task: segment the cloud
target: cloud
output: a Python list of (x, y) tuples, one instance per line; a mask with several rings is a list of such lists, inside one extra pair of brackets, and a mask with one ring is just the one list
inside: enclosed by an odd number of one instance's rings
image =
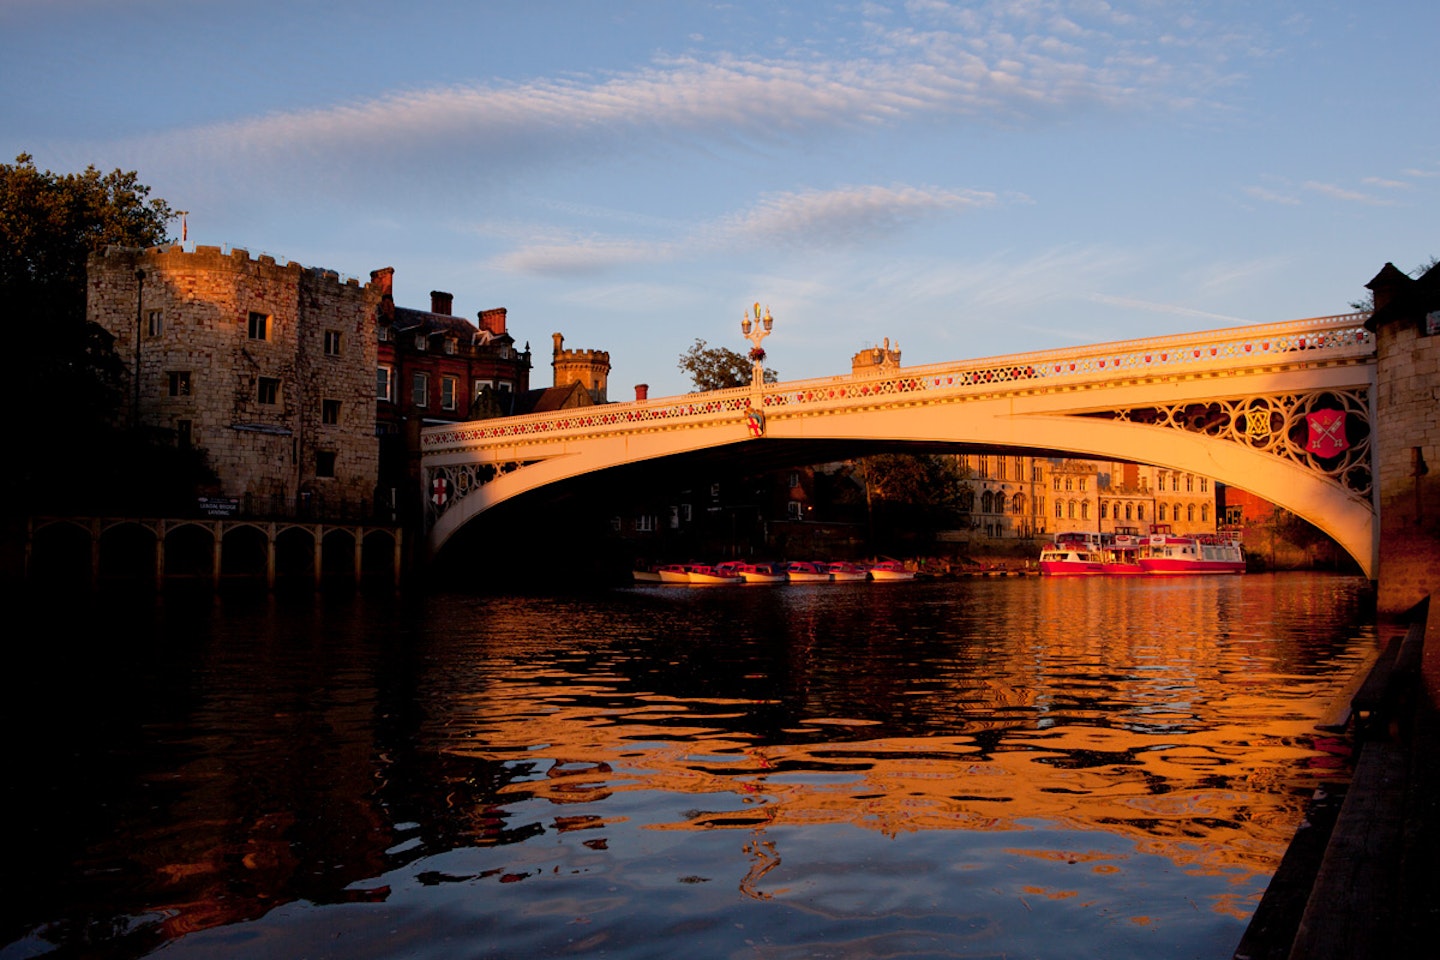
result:
[(1301, 201), (1294, 196), (1277, 193), (1266, 188), (1255, 186), (1249, 186), (1242, 189), (1245, 194), (1261, 201), (1285, 205), (1300, 205)]
[(766, 196), (750, 208), (701, 225), (676, 240), (638, 241), (601, 236), (545, 237), (524, 242), (519, 248), (495, 259), (494, 265), (506, 271), (545, 274), (591, 273), (625, 264), (670, 261), (697, 256), (784, 246), (835, 247), (900, 229), (910, 223), (999, 203), (997, 196), (989, 192), (900, 185), (885, 186), (863, 185), (832, 189), (779, 193)]
[(1367, 177), (1362, 179), (1362, 183), (1387, 189), (1412, 189), (1412, 184), (1402, 181), (1395, 180), (1377, 177)]
[(1174, 304), (1162, 303), (1133, 298), (1099, 294), (1092, 294), (1084, 298), (1093, 302), (1106, 305), (1189, 318), (1198, 318), (1219, 321), (1228, 325), (1244, 324), (1254, 322), (1247, 319), (1209, 312)]
[[(250, 168), (308, 160), (336, 176), (389, 157), (391, 164), (453, 165), (477, 177), (594, 155), (592, 150), (631, 151), (662, 143), (725, 143), (784, 139), (912, 120), (965, 117), (1014, 122), (1061, 115), (1071, 108), (1096, 105), (1109, 109), (1185, 108), (1216, 81), (1214, 45), (1198, 21), (1165, 22), (1166, 31), (1195, 40), (1188, 47), (1155, 44), (1156, 25), (1092, 0), (1078, 2), (1001, 0), (963, 6), (931, 0), (911, 0), (904, 15), (872, 3), (862, 9), (864, 42), (846, 48), (848, 54), (825, 60), (808, 51), (772, 59), (728, 54), (660, 56), (630, 71), (545, 77), (527, 82), (477, 82), (390, 92), (384, 96), (310, 109), (284, 111), (163, 133), (128, 143), (126, 149), (149, 163), (195, 158)], [(1150, 18), (1175, 15), (1149, 7)]]
[(1307, 181), (1302, 184), (1302, 188), (1335, 199), (1350, 202), (1356, 202), (1378, 206), (1391, 206), (1394, 202), (1365, 193), (1343, 188), (1338, 185), (1316, 181)]

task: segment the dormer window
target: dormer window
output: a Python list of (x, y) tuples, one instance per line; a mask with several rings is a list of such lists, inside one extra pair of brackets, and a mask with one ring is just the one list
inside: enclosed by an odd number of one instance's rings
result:
[(427, 342), (427, 337), (423, 334), (416, 334), (414, 341), (414, 346), (416, 350), (422, 352), (426, 350)]
[(452, 338), (448, 338), (444, 340), (444, 353), (452, 355), (456, 353), (456, 340)]
[(377, 339), (381, 342), (388, 342), (391, 338), (391, 328), (387, 325), (377, 326)]

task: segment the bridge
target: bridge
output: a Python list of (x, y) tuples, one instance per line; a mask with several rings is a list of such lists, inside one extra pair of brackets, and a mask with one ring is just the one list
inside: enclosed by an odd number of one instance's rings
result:
[(1360, 313), (895, 369), (882, 373), (792, 381), (429, 428), (421, 436), (422, 475), (427, 497), (427, 548), (433, 556), (462, 526), (517, 495), (597, 471), (704, 450), (788, 441), (801, 444), (881, 442), (1007, 449), (1140, 462), (1203, 475), (1260, 496), (1306, 519), (1336, 540), (1373, 580), (1378, 565), (1378, 513), (1371, 460), (1376, 386), (1375, 336)]

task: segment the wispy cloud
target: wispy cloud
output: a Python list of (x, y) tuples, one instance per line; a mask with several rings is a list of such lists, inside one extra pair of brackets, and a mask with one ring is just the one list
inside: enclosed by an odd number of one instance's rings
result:
[(1245, 318), (1241, 318), (1204, 311), (1180, 305), (1150, 301), (1136, 298), (1099, 294), (1092, 294), (1084, 298), (1096, 303), (1129, 309), (1176, 316), (1217, 321), (1227, 324), (1239, 324), (1251, 322)]
[(922, 219), (953, 214), (1001, 202), (990, 192), (901, 185), (860, 185), (827, 190), (810, 190), (769, 195), (747, 209), (698, 226), (675, 240), (639, 241), (603, 236), (539, 237), (522, 243), (518, 248), (497, 258), (494, 265), (507, 271), (547, 274), (589, 273), (629, 263), (672, 261), (694, 256), (780, 246), (832, 247), (894, 231)]
[[(790, 138), (931, 117), (969, 117), (1013, 123), (1090, 105), (1113, 109), (1176, 108), (1195, 103), (1197, 94), (1222, 82), (1213, 65), (1220, 58), (1204, 50), (1204, 23), (1146, 6), (1150, 20), (1132, 28), (1133, 17), (1097, 0), (996, 0), (978, 5), (912, 0), (903, 12), (873, 4), (863, 7), (868, 39), (849, 55), (824, 60), (805, 53), (769, 59), (720, 53), (659, 57), (633, 70), (543, 78), (523, 83), (478, 82), (412, 90), (314, 109), (286, 111), (164, 133), (126, 145), (131, 154), (157, 163), (176, 156), (249, 166), (309, 159), (341, 176), (362, 152), (368, 164), (383, 160), (462, 165), (479, 176), (587, 155), (586, 147), (633, 150), (664, 142), (725, 142)], [(1195, 41), (1185, 45), (1153, 41), (1160, 30)]]
[(1264, 202), (1285, 205), (1300, 205), (1301, 201), (1293, 195), (1281, 193), (1266, 188), (1255, 186), (1248, 186), (1243, 188), (1242, 192), (1253, 198)]
[(1316, 181), (1307, 181), (1302, 184), (1302, 188), (1337, 200), (1360, 203), (1377, 206), (1393, 206), (1393, 201), (1362, 192), (1344, 188), (1335, 184)]

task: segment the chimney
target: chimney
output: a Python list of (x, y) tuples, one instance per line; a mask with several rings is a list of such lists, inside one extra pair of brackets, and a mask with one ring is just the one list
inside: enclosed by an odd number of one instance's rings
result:
[(394, 267), (387, 267), (378, 270), (370, 271), (371, 283), (377, 287), (381, 296), (380, 313), (385, 320), (393, 322), (394, 318), (393, 281)]
[(478, 327), (496, 337), (507, 333), (506, 319), (507, 315), (507, 308), (501, 308), (483, 310), (478, 313)]
[(635, 392), (635, 401), (644, 401), (648, 399), (648, 384), (638, 384), (634, 386)]
[(453, 297), (451, 293), (440, 291), (431, 291), (431, 313), (438, 314), (447, 316), (451, 315), (452, 309)]

